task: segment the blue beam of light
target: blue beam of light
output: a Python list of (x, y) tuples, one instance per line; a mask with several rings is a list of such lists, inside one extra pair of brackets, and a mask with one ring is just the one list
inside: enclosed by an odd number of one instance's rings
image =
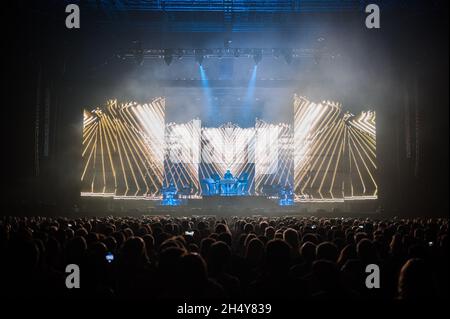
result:
[(258, 66), (254, 65), (251, 77), (248, 83), (247, 92), (244, 101), (244, 106), (242, 112), (243, 120), (246, 122), (253, 120), (249, 118), (252, 114), (252, 107), (254, 103), (254, 95), (256, 79), (257, 70)]
[(212, 94), (208, 79), (205, 70), (202, 65), (199, 65), (201, 80), (204, 98), (204, 105), (203, 109), (204, 117), (205, 122), (210, 122), (213, 109), (212, 105), (213, 101)]

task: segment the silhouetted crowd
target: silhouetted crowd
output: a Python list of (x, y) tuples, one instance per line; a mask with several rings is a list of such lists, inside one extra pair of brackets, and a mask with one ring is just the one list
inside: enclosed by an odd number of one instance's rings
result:
[[(396, 218), (381, 220), (349, 218), (281, 217), (234, 217), (226, 218), (202, 216), (194, 217), (143, 216), (139, 218), (127, 217), (80, 218), (20, 217), (0, 217), (0, 295), (36, 297), (77, 298), (139, 298), (157, 300), (178, 298), (186, 300), (221, 299), (269, 300), (274, 299), (332, 299), (336, 298), (381, 299), (448, 298), (448, 219), (404, 219)], [(77, 264), (80, 270), (80, 288), (67, 289), (65, 267), (70, 264)], [(370, 274), (365, 267), (373, 263), (379, 267), (379, 288), (368, 288), (367, 283)]]

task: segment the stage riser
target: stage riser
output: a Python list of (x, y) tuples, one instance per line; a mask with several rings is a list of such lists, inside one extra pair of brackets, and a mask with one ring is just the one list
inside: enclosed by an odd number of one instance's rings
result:
[(161, 206), (159, 201), (118, 199), (106, 198), (83, 198), (81, 202), (80, 213), (117, 214), (128, 214), (135, 215), (147, 214), (202, 215), (266, 215), (271, 216), (275, 215), (298, 214), (310, 214), (314, 215), (328, 213), (332, 214), (347, 213), (352, 213), (375, 212), (377, 208), (378, 204), (376, 200), (352, 201), (344, 202), (298, 202), (293, 206), (289, 206), (283, 207), (278, 205), (276, 200), (269, 199), (257, 196), (235, 197), (205, 197), (201, 199), (193, 199), (187, 200), (185, 205), (173, 207), (169, 206)]

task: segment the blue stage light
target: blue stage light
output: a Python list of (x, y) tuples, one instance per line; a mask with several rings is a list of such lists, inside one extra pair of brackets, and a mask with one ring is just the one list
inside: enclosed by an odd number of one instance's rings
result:
[(244, 119), (244, 121), (251, 120), (250, 118), (252, 106), (254, 102), (254, 95), (256, 80), (257, 71), (258, 67), (257, 65), (254, 65), (251, 77), (248, 83), (248, 85), (246, 95), (244, 101), (244, 106), (242, 114)]
[(207, 78), (206, 72), (203, 66), (199, 65), (200, 74), (201, 78), (202, 88), (205, 102), (204, 103), (204, 112), (206, 121), (208, 121), (209, 120), (212, 113), (212, 104), (213, 102), (211, 89), (209, 85), (208, 76)]
[(278, 205), (281, 206), (291, 206), (295, 205), (294, 199), (290, 198), (286, 198), (284, 199), (279, 199), (278, 201)]
[(255, 86), (256, 81), (256, 77), (258, 66), (256, 65), (254, 65), (251, 77), (249, 82), (248, 87), (246, 98), (246, 103), (251, 104), (253, 101)]

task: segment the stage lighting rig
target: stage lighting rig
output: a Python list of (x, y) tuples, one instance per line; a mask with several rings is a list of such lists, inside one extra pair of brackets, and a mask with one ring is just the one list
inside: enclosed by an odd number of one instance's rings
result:
[(197, 63), (201, 65), (206, 57), (211, 59), (232, 58), (253, 58), (256, 65), (259, 64), (263, 58), (276, 58), (283, 57), (287, 64), (291, 64), (295, 59), (306, 59), (319, 60), (322, 58), (331, 58), (331, 54), (324, 48), (318, 45), (314, 48), (229, 48), (209, 48), (189, 49), (185, 48), (171, 49), (158, 49), (154, 48), (148, 49), (143, 49), (140, 42), (134, 41), (134, 47), (127, 53), (120, 53), (126, 59), (130, 59), (134, 60), (141, 65), (145, 59), (163, 59), (168, 66), (172, 63), (174, 58), (180, 59), (181, 57), (194, 58)]

